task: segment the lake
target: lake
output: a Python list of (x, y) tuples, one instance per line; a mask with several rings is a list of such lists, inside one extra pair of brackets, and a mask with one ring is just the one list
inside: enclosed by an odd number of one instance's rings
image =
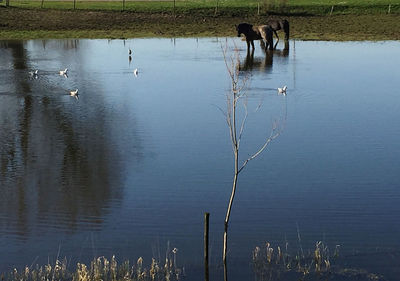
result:
[[(168, 246), (178, 248), (178, 265), (185, 266), (188, 280), (202, 280), (203, 244), (203, 216), (210, 211), (210, 262), (220, 272), (224, 220), (233, 179), (233, 153), (224, 113), (231, 83), (224, 60), (225, 38), (154, 39), (120, 40), (56, 40), (0, 41), (0, 272), (65, 257), (74, 264), (78, 261), (87, 262), (94, 257), (116, 255), (118, 260), (135, 260), (142, 255), (148, 264), (152, 257), (164, 257)], [(287, 51), (281, 41), (272, 55), (262, 52), (258, 43), (253, 57), (246, 57), (245, 43), (238, 38), (228, 38), (228, 59), (237, 45), (240, 53), (240, 78), (247, 79), (246, 98), (248, 113), (240, 149), (241, 162), (258, 150), (270, 133), (273, 124), (278, 124), (280, 133), (260, 156), (249, 162), (240, 175), (229, 228), (229, 263), (242, 265), (241, 277), (236, 266), (232, 266), (231, 280), (243, 280), (243, 275), (251, 278), (252, 250), (268, 242), (275, 246), (287, 243), (295, 255), (300, 249), (312, 252), (317, 241), (323, 241), (333, 251), (338, 244), (345, 264), (385, 276), (387, 280), (396, 280), (399, 274), (400, 242), (400, 144), (400, 97), (397, 89), (400, 70), (399, 42), (340, 42), (290, 41)], [(288, 86), (287, 96), (278, 95), (277, 87)], [(69, 91), (79, 89), (79, 99), (70, 96)], [(68, 77), (59, 76), (59, 71), (68, 67)], [(243, 117), (243, 107), (239, 106), (239, 118)], [(37, 68), (37, 77), (28, 74)], [(133, 51), (131, 61), (128, 55), (129, 48)]]

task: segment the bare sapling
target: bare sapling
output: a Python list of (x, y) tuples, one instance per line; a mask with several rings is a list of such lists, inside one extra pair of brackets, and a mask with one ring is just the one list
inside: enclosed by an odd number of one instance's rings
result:
[[(231, 84), (231, 90), (226, 94), (227, 106), (227, 110), (223, 112), (225, 116), (230, 135), (234, 158), (234, 173), (231, 193), (224, 222), (223, 251), (224, 275), (226, 281), (227, 279), (227, 269), (226, 264), (227, 260), (228, 238), (228, 226), (232, 208), (237, 186), (238, 177), (249, 162), (261, 154), (273, 140), (279, 136), (282, 130), (282, 126), (279, 125), (279, 122), (275, 122), (263, 141), (258, 148), (249, 156), (242, 161), (239, 156), (239, 152), (242, 138), (248, 114), (248, 107), (246, 91), (250, 76), (247, 74), (239, 75), (240, 55), (239, 50), (235, 47), (232, 55), (228, 56), (228, 44), (226, 43), (225, 48), (222, 48), (224, 59)], [(239, 104), (244, 107), (240, 115), (237, 113)], [(257, 109), (262, 105), (260, 104)]]

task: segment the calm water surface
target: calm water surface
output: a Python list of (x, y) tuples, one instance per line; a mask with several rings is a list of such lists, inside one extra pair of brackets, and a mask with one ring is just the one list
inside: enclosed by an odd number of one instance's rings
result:
[[(55, 259), (57, 255), (68, 258), (71, 262), (86, 261), (95, 256), (116, 254), (119, 260), (164, 256), (168, 244), (179, 249), (178, 261), (195, 280), (195, 272), (202, 272), (203, 212), (211, 212), (211, 262), (220, 264), (223, 221), (231, 186), (233, 161), (227, 126), (221, 109), (226, 107), (226, 94), (230, 86), (221, 48), (226, 39), (201, 39), (180, 39), (90, 40), (0, 41), (0, 271)], [(249, 164), (239, 178), (239, 187), (231, 218), (229, 255), (232, 261), (247, 265), (251, 260), (252, 250), (268, 241), (274, 245), (288, 243), (295, 254), (299, 248), (298, 233), (303, 249), (312, 249), (316, 241), (323, 240), (332, 248), (339, 244), (349, 263), (386, 276), (389, 281), (399, 277), (400, 225), (400, 162), (400, 97), (397, 89), (400, 72), (399, 42), (291, 42), (287, 52), (280, 43), (273, 56), (264, 54), (257, 45), (254, 57), (246, 57), (245, 48), (241, 50), (241, 74), (250, 76), (247, 92), (249, 113), (241, 149), (242, 159), (255, 152), (277, 119), (284, 131), (260, 157)], [(287, 97), (277, 95), (276, 88), (288, 84)], [(246, 45), (236, 38), (229, 40), (231, 54), (234, 41), (241, 48)], [(79, 101), (69, 96), (69, 91), (79, 88)], [(58, 71), (69, 67), (68, 79), (59, 75)], [(37, 80), (28, 74), (35, 69), (40, 70)], [(128, 60), (129, 47), (133, 50), (132, 62)], [(132, 74), (135, 68), (139, 69), (138, 78)]]

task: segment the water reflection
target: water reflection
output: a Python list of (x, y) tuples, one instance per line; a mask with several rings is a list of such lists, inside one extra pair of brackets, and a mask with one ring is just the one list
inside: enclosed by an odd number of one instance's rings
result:
[[(211, 266), (219, 264), (227, 195), (230, 190), (232, 154), (224, 118), (214, 105), (224, 109), (226, 91), (230, 84), (218, 39), (176, 39), (176, 45), (169, 39), (129, 39), (124, 47), (122, 40), (54, 40), (1, 43), (0, 54), (0, 216), (0, 271), (29, 264), (40, 254), (39, 263), (46, 262), (48, 254), (56, 253), (60, 242), (62, 255), (73, 256), (81, 261), (79, 254), (116, 256), (121, 260), (146, 255), (160, 256), (167, 240), (179, 249), (179, 264), (202, 266), (202, 217), (205, 211), (211, 212), (210, 229)], [(377, 43), (295, 42), (291, 41), (290, 52), (279, 46), (271, 53), (264, 53), (258, 48), (246, 59), (246, 50), (240, 50), (250, 70), (257, 75), (249, 75), (248, 109), (253, 111), (246, 125), (242, 150), (244, 156), (254, 152), (275, 120), (281, 121), (286, 130), (266, 154), (251, 165), (241, 179), (241, 189), (233, 216), (230, 259), (231, 280), (247, 280), (249, 276), (237, 277), (235, 269), (243, 269), (256, 245), (267, 242), (282, 246), (286, 240), (294, 250), (298, 244), (298, 223), (304, 248), (311, 249), (321, 238), (330, 245), (343, 245), (343, 251), (371, 252), (377, 248), (399, 250), (399, 212), (398, 165), (400, 136), (393, 121), (399, 119), (398, 95), (389, 89), (396, 88), (397, 44), (392, 42)], [(288, 96), (278, 96), (276, 88), (288, 85)], [(67, 93), (77, 87), (81, 94), (78, 102)], [(39, 68), (39, 79), (31, 79), (28, 72)], [(71, 71), (67, 80), (59, 74), (59, 70), (67, 68)], [(129, 66), (128, 47), (134, 47), (134, 56)], [(398, 270), (393, 260), (385, 264), (392, 271)], [(132, 70), (138, 67), (143, 74), (135, 78)], [(385, 76), (376, 70), (386, 69)], [(382, 86), (386, 96), (382, 100)]]
[(273, 60), (274, 56), (283, 58), (288, 59), (289, 57), (289, 41), (285, 41), (283, 50), (277, 49), (278, 42), (275, 43), (274, 50), (268, 50), (265, 48), (265, 44), (263, 40), (260, 40), (260, 47), (265, 57), (258, 57), (254, 58), (254, 49), (247, 51), (246, 57), (240, 65), (239, 67), (241, 71), (250, 71), (257, 70), (263, 72), (271, 72), (273, 64)]
[[(111, 200), (122, 200), (120, 167), (120, 155), (110, 134), (111, 120), (115, 119), (117, 112), (105, 107), (103, 95), (99, 94), (94, 97), (86, 97), (86, 102), (74, 103), (59, 94), (62, 81), (52, 82), (60, 75), (44, 70), (38, 80), (29, 79), (27, 73), (30, 65), (39, 63), (30, 58), (35, 56), (35, 48), (46, 50), (47, 44), (40, 41), (34, 41), (34, 46), (27, 47), (27, 43), (20, 41), (1, 42), (0, 49), (6, 66), (11, 64), (11, 68), (4, 67), (0, 70), (4, 74), (0, 91), (4, 93), (0, 98), (0, 191), (2, 195), (0, 201), (0, 234), (11, 233), (20, 239), (28, 237), (37, 226), (60, 228), (72, 233), (79, 229), (99, 229)], [(85, 78), (86, 73), (82, 72), (78, 79), (95, 93), (102, 93), (101, 87)], [(130, 147), (140, 162), (140, 138), (132, 139), (134, 144)], [(79, 44), (76, 40), (61, 41), (64, 49), (77, 49)], [(135, 127), (132, 123), (129, 131), (135, 136)], [(97, 109), (85, 108), (90, 105), (95, 105)], [(86, 94), (90, 95), (90, 91), (86, 89)], [(41, 65), (43, 69), (49, 65)]]
[[(28, 69), (27, 65), (27, 54), (26, 50), (22, 41), (14, 41), (4, 42), (0, 42), (0, 47), (11, 51), (12, 63), (14, 70), (24, 70)], [(15, 83), (15, 89), (17, 93), (23, 93), (23, 94), (31, 92), (31, 88), (29, 82), (26, 80), (17, 80), (13, 72), (13, 76), (9, 78)]]
[(27, 67), (27, 61), (26, 50), (22, 41), (2, 41), (0, 44), (0, 48), (10, 49), (13, 60), (13, 63), (14, 69), (26, 69)]

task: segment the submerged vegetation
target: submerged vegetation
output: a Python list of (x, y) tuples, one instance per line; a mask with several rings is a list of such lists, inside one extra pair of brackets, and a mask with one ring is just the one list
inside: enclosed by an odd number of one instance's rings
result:
[(274, 249), (268, 241), (263, 247), (256, 247), (253, 252), (253, 265), (255, 276), (257, 281), (298, 280), (302, 281), (311, 280), (344, 280), (381, 281), (385, 280), (384, 277), (367, 271), (362, 269), (350, 268), (337, 265), (336, 263), (339, 259), (339, 245), (336, 246), (332, 253), (330, 252), (328, 246), (319, 240), (315, 245), (315, 249), (309, 251), (304, 253), (301, 249), (296, 255), (290, 255), (287, 242), (283, 249), (279, 245)]
[[(311, 281), (315, 280), (366, 281), (385, 281), (386, 279), (382, 276), (363, 269), (349, 267), (348, 265), (344, 266), (342, 262), (346, 260), (339, 255), (339, 244), (331, 251), (322, 241), (315, 242), (315, 248), (304, 252), (302, 248), (292, 255), (287, 243), (282, 247), (278, 246), (274, 247), (267, 241), (262, 247), (256, 246), (252, 254), (252, 262), (255, 281), (277, 281), (282, 280)], [(185, 268), (177, 266), (176, 259), (177, 250), (173, 249), (166, 258), (164, 263), (153, 258), (151, 263), (146, 267), (141, 256), (137, 261), (132, 263), (128, 260), (118, 264), (115, 255), (109, 259), (102, 257), (94, 258), (88, 266), (82, 263), (77, 263), (76, 268), (72, 270), (69, 269), (69, 263), (68, 259), (56, 260), (54, 264), (49, 263), (43, 266), (37, 265), (14, 270), (8, 273), (0, 273), (0, 280), (5, 281), (177, 281), (185, 279)]]

